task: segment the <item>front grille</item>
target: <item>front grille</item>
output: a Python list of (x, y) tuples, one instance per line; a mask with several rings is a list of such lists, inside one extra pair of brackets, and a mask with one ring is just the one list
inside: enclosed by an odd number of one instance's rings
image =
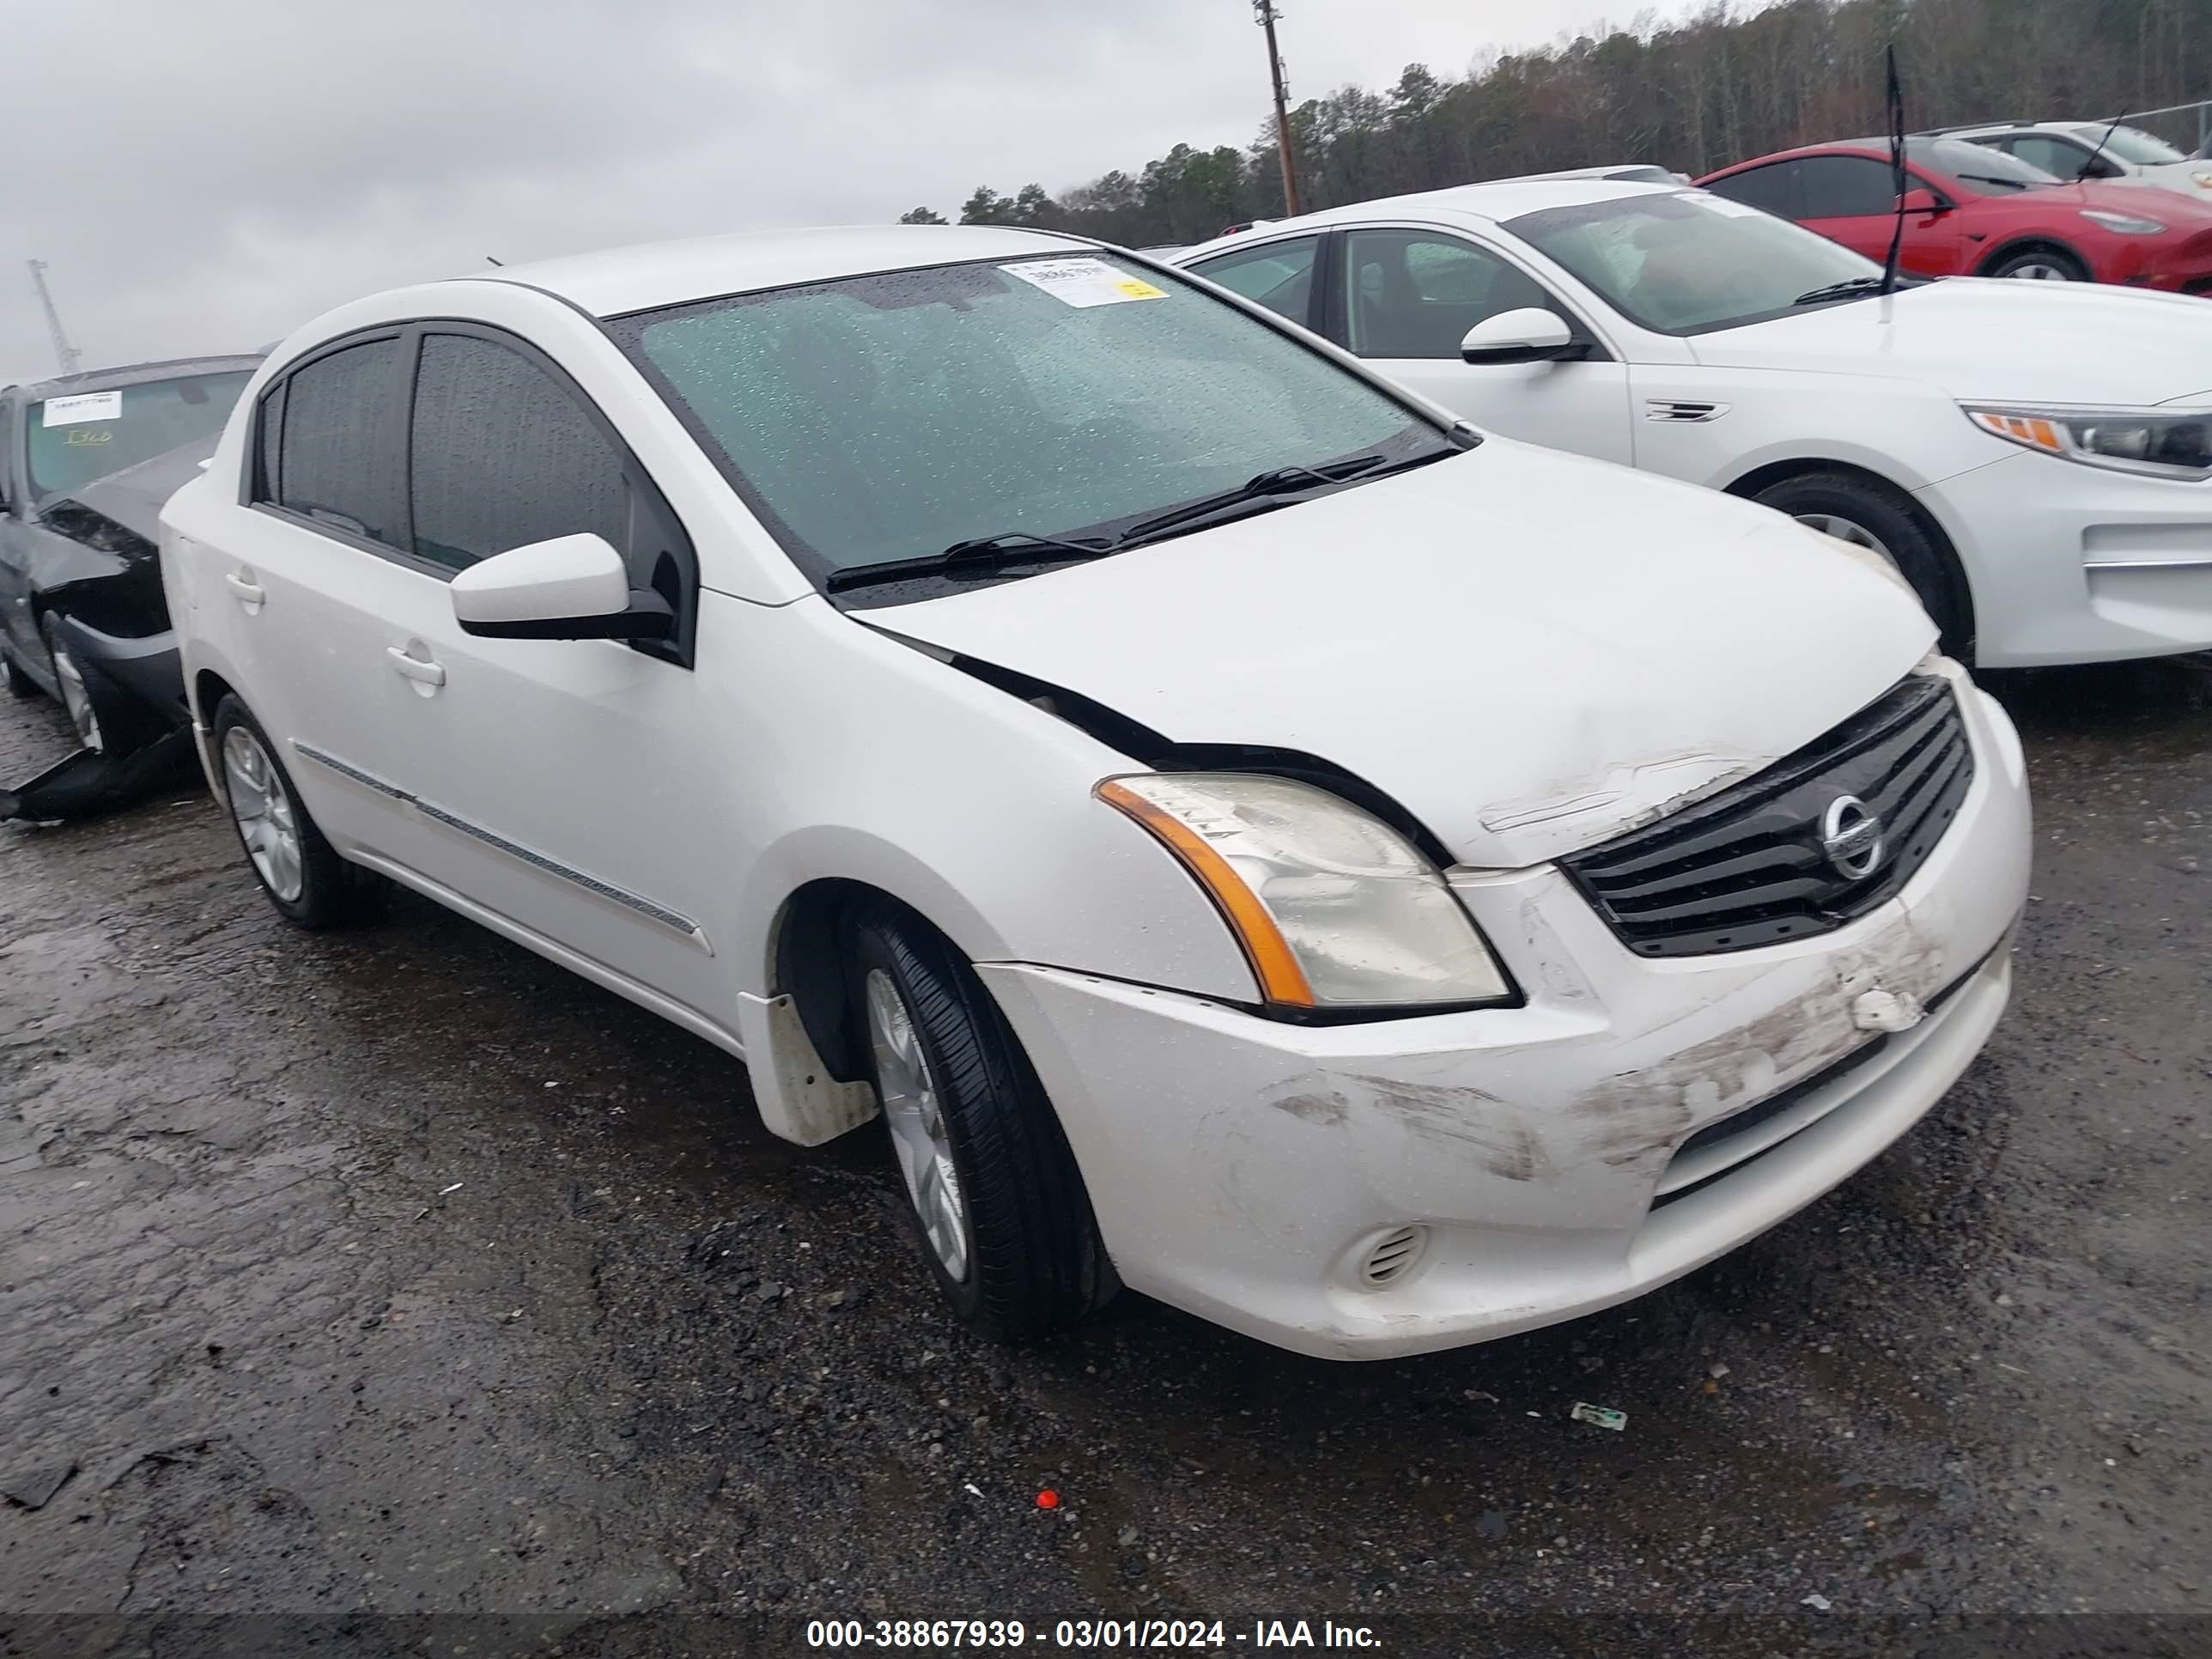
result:
[[(1916, 675), (1822, 738), (1740, 784), (1652, 824), (1562, 860), (1562, 866), (1632, 951), (1651, 957), (1730, 952), (1832, 931), (1891, 898), (1920, 866), (1954, 818), (1973, 775), (1972, 752), (1948, 682)], [(1824, 848), (1823, 821), (1832, 803), (1854, 796), (1882, 823), (1884, 854), (1870, 871), (1854, 878)]]

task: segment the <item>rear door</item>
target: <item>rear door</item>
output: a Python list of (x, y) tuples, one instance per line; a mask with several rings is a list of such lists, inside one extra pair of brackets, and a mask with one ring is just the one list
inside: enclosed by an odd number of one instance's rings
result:
[[(1578, 313), (1514, 258), (1470, 237), (1439, 228), (1372, 227), (1342, 232), (1324, 318), (1329, 337), (1385, 374), (1477, 424), (1511, 437), (1627, 465), (1633, 460), (1628, 370)], [(1526, 308), (1547, 309), (1564, 319), (1586, 353), (1580, 360), (1508, 365), (1469, 365), (1460, 356), (1461, 341), (1474, 325), (1504, 312)]]
[(266, 389), (257, 405), (245, 504), (217, 547), (205, 543), (192, 556), (205, 576), (198, 600), (204, 628), (234, 669), (240, 696), (272, 739), (309, 812), (337, 848), (412, 868), (426, 859), (434, 840), (398, 784), (407, 760), (393, 729), (410, 693), (386, 656), (386, 619), (422, 609), (444, 586), (408, 560), (404, 453), (411, 340), (404, 329), (387, 328), (338, 340), (300, 362)]

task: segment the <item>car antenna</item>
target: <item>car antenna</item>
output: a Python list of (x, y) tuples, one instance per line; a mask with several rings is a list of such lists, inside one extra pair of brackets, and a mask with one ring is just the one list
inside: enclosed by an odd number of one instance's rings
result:
[(1886, 296), (1894, 291), (1898, 281), (1906, 216), (1905, 205), (1907, 181), (1905, 161), (1904, 103), (1893, 41), (1886, 49), (1885, 99), (1889, 127), (1891, 168), (1895, 200), (1895, 222), (1880, 292)]
[(2090, 177), (2089, 169), (2094, 167), (2119, 126), (2128, 119), (2128, 112), (2124, 109), (2122, 113), (2115, 118), (2077, 173), (2076, 183), (2085, 180)]
[(495, 257), (486, 255), (486, 259), (489, 264), (495, 267), (503, 267), (503, 262)]

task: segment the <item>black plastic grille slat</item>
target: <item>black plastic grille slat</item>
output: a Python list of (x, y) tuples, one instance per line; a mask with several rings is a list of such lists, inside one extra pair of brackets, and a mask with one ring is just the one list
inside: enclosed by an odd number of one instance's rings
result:
[[(1640, 955), (1670, 956), (1731, 951), (1828, 932), (1886, 902), (1910, 879), (1948, 829), (1972, 779), (1972, 755), (1955, 697), (1947, 681), (1915, 675), (1821, 738), (1748, 779), (1662, 821), (1562, 860), (1563, 866), (1611, 927)], [(1855, 795), (1882, 820), (1887, 849), (1882, 864), (1856, 881), (1833, 867), (1820, 843), (1820, 820), (1832, 800)]]

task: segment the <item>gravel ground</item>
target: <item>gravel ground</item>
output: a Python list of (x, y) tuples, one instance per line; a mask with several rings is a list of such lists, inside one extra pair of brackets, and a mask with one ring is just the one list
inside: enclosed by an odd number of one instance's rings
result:
[[(1944, 1651), (2212, 1651), (2207, 1196), (2212, 1194), (2212, 664), (2188, 661), (2021, 677), (1998, 684), (2029, 741), (2039, 857), (2014, 1007), (1985, 1055), (1916, 1132), (1834, 1195), (1705, 1272), (1637, 1304), (1547, 1332), (1413, 1362), (1339, 1366), (1271, 1351), (1130, 1295), (1072, 1337), (1022, 1352), (983, 1345), (947, 1322), (903, 1234), (895, 1175), (872, 1131), (809, 1154), (768, 1139), (750, 1114), (743, 1069), (700, 1042), (474, 927), (410, 897), (368, 932), (310, 938), (284, 927), (251, 886), (228, 826), (196, 789), (74, 828), (0, 827), (0, 1653), (241, 1651), (257, 1630), (272, 1651), (787, 1651), (809, 1617), (1195, 1615), (1227, 1620), (1227, 1648), (1257, 1646), (1255, 1618), (1368, 1623), (1399, 1653)], [(63, 749), (60, 720), (38, 702), (0, 709), (0, 774), (25, 773)], [(1940, 1648), (1897, 1640), (1963, 1613), (1985, 1620)], [(1577, 1399), (1626, 1411), (1618, 1435), (1568, 1420)]]

